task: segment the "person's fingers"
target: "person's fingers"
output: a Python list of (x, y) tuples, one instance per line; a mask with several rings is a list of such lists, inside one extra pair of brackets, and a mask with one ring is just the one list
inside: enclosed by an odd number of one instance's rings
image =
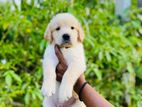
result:
[(60, 74), (64, 75), (64, 73), (67, 69), (67, 65), (63, 65), (60, 63), (59, 63), (56, 68), (56, 73), (62, 73)]
[(60, 63), (66, 64), (64, 57), (61, 51), (62, 50), (60, 50), (58, 45), (55, 45), (55, 53)]
[(67, 70), (67, 65), (65, 61), (64, 57), (58, 45), (55, 45), (55, 53), (59, 61), (58, 65), (56, 67), (56, 76), (57, 74), (56, 79), (57, 81), (61, 81), (65, 71)]
[(55, 45), (55, 53), (58, 59), (62, 61), (63, 60), (63, 56), (61, 50), (60, 50), (58, 45)]
[(58, 64), (56, 68), (57, 69), (56, 72), (58, 73), (59, 72), (63, 75), (66, 69), (66, 66), (62, 66), (61, 64)]
[(57, 75), (56, 78), (57, 81), (61, 81), (62, 79), (62, 74), (58, 73), (55, 75)]

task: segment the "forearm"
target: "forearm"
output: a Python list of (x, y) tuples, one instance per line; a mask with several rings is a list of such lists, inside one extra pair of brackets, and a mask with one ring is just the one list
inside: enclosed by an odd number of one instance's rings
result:
[[(112, 105), (106, 100), (94, 89), (88, 84), (83, 88), (81, 95), (81, 98), (87, 107), (113, 107), (113, 105)], [(85, 81), (85, 78), (83, 77), (81, 78), (79, 78), (74, 88), (77, 93), (79, 93), (79, 90), (82, 85)]]

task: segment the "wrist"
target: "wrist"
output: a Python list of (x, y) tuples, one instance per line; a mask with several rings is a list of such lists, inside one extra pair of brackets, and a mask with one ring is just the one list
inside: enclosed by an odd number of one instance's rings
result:
[(74, 87), (75, 92), (78, 94), (79, 94), (80, 89), (82, 86), (86, 81), (84, 75), (82, 74), (77, 81)]

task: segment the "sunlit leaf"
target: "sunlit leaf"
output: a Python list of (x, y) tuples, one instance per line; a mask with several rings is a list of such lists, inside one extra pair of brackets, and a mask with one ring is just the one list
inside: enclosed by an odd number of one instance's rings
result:
[(12, 84), (12, 79), (11, 75), (6, 75), (5, 80), (6, 84), (9, 86), (13, 85)]
[(132, 64), (133, 63), (128, 62), (127, 65), (127, 70), (131, 73), (135, 72), (134, 71)]
[(28, 93), (27, 92), (24, 98), (25, 103), (28, 105), (30, 102), (30, 94)]
[(21, 76), (19, 76), (13, 71), (11, 70), (9, 71), (11, 75), (17, 82), (21, 83), (22, 81), (20, 77)]

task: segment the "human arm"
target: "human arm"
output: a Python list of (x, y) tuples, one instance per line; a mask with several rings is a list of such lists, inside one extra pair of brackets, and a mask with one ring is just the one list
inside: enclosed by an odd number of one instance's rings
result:
[[(80, 98), (81, 96), (81, 98), (87, 107), (114, 107), (106, 100), (95, 90), (88, 84), (83, 88)], [(58, 59), (59, 59), (59, 63), (56, 68), (56, 72), (57, 78), (55, 78), (59, 81), (61, 81), (65, 71), (66, 71), (67, 67), (66, 63), (62, 54), (58, 47), (59, 46), (55, 46), (55, 52)], [(74, 87), (74, 89), (78, 95), (81, 86), (85, 83), (83, 82), (86, 82), (84, 75), (82, 74), (77, 81)]]
[[(93, 88), (88, 84), (86, 84), (81, 93), (81, 96), (80, 96), (82, 100), (85, 104), (87, 107), (112, 107), (114, 106), (110, 103), (103, 97)], [(82, 74), (79, 78), (74, 87), (74, 89), (76, 93), (79, 93), (80, 89), (80, 88), (86, 81), (84, 75)]]

